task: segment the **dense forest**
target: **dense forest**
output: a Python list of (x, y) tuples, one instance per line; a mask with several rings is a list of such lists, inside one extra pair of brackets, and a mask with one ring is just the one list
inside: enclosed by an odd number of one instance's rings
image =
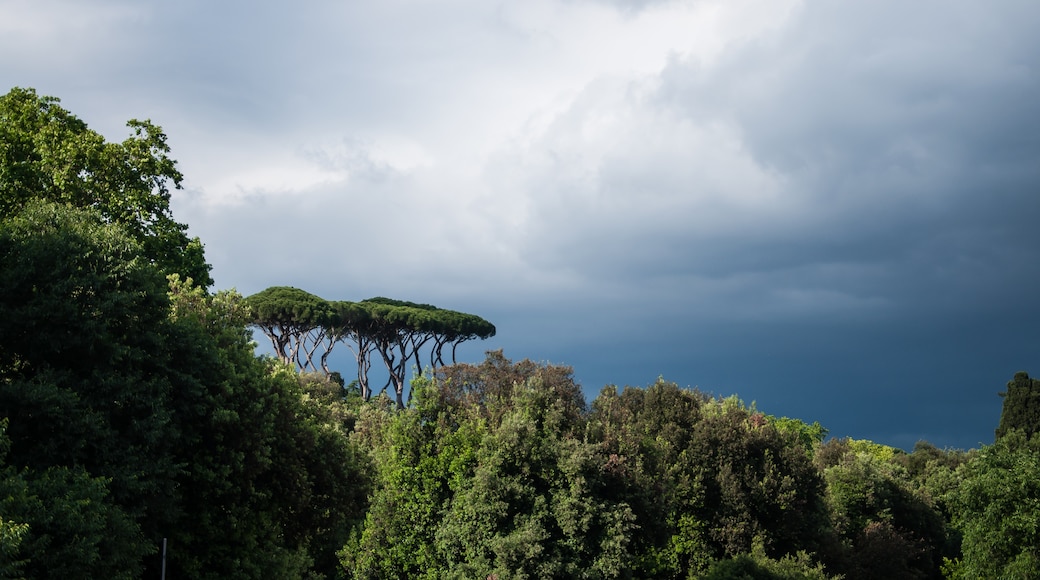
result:
[[(329, 301), (295, 288), (273, 288), (250, 297), (214, 289), (202, 243), (170, 214), (170, 194), (182, 181), (161, 128), (146, 121), (129, 121), (130, 136), (121, 143), (108, 142), (51, 98), (17, 87), (0, 98), (0, 578), (684, 578), (878, 579), (921, 578), (1038, 578), (1040, 565), (1040, 382), (1019, 371), (1000, 394), (1005, 405), (992, 444), (975, 450), (943, 450), (922, 441), (910, 452), (867, 441), (833, 437), (820, 424), (773, 416), (735, 398), (717, 398), (661, 379), (644, 387), (605, 387), (592, 402), (586, 400), (569, 367), (512, 360), (495, 350), (478, 363), (459, 363), (443, 349), (495, 334), (494, 326), (478, 316), (395, 299)], [(358, 362), (349, 379), (328, 366), (327, 352), (344, 343)], [(383, 362), (391, 377), (381, 389), (368, 383), (368, 368)], [(276, 356), (257, 356), (254, 329), (270, 339)]]

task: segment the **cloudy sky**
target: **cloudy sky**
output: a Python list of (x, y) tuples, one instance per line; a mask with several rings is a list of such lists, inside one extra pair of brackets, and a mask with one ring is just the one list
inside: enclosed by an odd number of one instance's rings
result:
[(1020, 369), (1040, 376), (1040, 241), (1040, 3), (1025, 1), (895, 0), (496, 0), (264, 1), (0, 0), (0, 91), (18, 85), (61, 98), (63, 105), (113, 141), (125, 138), (127, 118), (149, 118), (164, 128), (187, 181), (174, 198), (175, 215), (205, 242), (218, 288), (235, 288), (247, 295), (273, 285), (295, 285), (330, 299), (358, 300), (380, 294), (479, 314), (497, 325), (498, 336), (464, 351), (475, 362), (485, 349), (504, 348), (506, 356), (571, 365), (591, 399), (605, 384), (646, 385), (660, 377), (720, 395), (736, 394), (766, 412), (820, 422), (834, 434), (911, 448), (921, 438), (943, 447), (969, 448), (993, 441), (1004, 384)]

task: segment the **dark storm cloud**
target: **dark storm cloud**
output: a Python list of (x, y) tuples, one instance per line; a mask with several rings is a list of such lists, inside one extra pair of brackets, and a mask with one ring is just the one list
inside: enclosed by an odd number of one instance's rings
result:
[(1020, 4), (997, 16), (986, 7), (937, 3), (911, 8), (909, 14), (883, 2), (848, 8), (812, 2), (778, 37), (751, 45), (709, 71), (676, 61), (665, 74), (662, 96), (692, 117), (725, 118), (735, 126), (756, 163), (782, 173), (787, 195), (811, 199), (808, 211), (820, 213), (812, 228), (797, 237), (795, 244), (815, 241), (818, 251), (795, 251), (806, 260), (872, 264), (881, 259), (897, 272), (896, 278), (918, 284), (892, 283), (894, 297), (922, 305), (921, 297), (900, 293), (933, 290), (958, 296), (959, 308), (990, 308), (989, 302), (1015, 297), (1029, 310), (1029, 297), (1011, 290), (1016, 281), (1035, 282), (1040, 272), (1028, 266), (1037, 250), (1026, 225), (1040, 215), (1040, 198), (1035, 194), (1040, 178), (1040, 120), (1031, 112), (1040, 94), (1040, 77), (1030, 63), (1040, 62), (1040, 44), (1025, 25), (1040, 15), (1034, 5)]
[(656, 327), (638, 334), (645, 347), (619, 337), (597, 354), (570, 350), (590, 368), (610, 359), (630, 361), (625, 370), (659, 368), (680, 382), (701, 377), (719, 387), (760, 396), (798, 416), (837, 414), (839, 434), (868, 435), (907, 446), (928, 434), (945, 444), (968, 446), (986, 440), (1001, 382), (1021, 366), (1037, 362), (1037, 341), (1025, 327), (1040, 321), (1034, 289), (1040, 285), (1035, 227), (1040, 214), (1040, 118), (1032, 112), (1040, 96), (1040, 41), (1029, 31), (1040, 10), (1025, 2), (994, 7), (936, 2), (908, 7), (887, 3), (836, 5), (810, 1), (783, 26), (708, 62), (675, 56), (659, 77), (591, 84), (536, 142), (513, 154), (530, 168), (524, 187), (539, 192), (525, 240), (525, 254), (534, 265), (580, 276), (589, 316), (605, 307), (619, 321), (628, 308)]
[[(1005, 278), (1037, 275), (1025, 263), (1035, 250), (1025, 225), (1040, 213), (1037, 116), (1030, 113), (1040, 93), (1040, 79), (1025, 63), (1040, 62), (1040, 50), (1027, 31), (1030, 13), (1007, 13), (997, 21), (984, 9), (945, 13), (939, 5), (894, 19), (897, 7), (873, 5), (858, 10), (810, 3), (784, 28), (705, 67), (696, 61), (673, 60), (650, 95), (621, 98), (623, 119), (601, 135), (615, 145), (562, 143), (552, 134), (537, 150), (554, 152), (537, 184), (554, 191), (540, 207), (538, 236), (532, 252), (553, 263), (609, 272), (613, 275), (687, 272), (714, 278), (748, 272), (789, 271), (833, 264), (862, 268), (864, 274), (851, 280), (870, 289), (870, 278), (885, 277), (875, 290), (895, 302), (914, 298), (903, 294), (930, 286), (976, 299), (980, 279), (990, 279), (997, 299)], [(576, 101), (564, 138), (596, 121), (596, 107), (618, 112), (617, 103), (604, 104), (599, 89), (589, 102)], [(761, 177), (742, 183), (731, 177), (734, 170)]]

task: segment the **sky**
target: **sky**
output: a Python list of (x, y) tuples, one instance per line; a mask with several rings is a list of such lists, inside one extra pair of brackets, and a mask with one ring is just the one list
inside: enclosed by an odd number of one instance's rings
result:
[(216, 286), (249, 295), (271, 286), (296, 286), (333, 301), (385, 296), (478, 314), (497, 325), (495, 338), (465, 344), (459, 357), (477, 363), (485, 350), (503, 349), (507, 357), (572, 366), (590, 401), (606, 385), (646, 386), (662, 378), (720, 396), (736, 395), (765, 413), (820, 422), (834, 437), (864, 438), (910, 450), (919, 439), (949, 449), (991, 444), (1003, 402), (998, 394), (1018, 370), (1040, 376), (1040, 213), (1040, 2), (1022, 1), (896, 0), (458, 0), (302, 1), (0, 0), (0, 92), (19, 85), (51, 96), (110, 140), (124, 140), (131, 117), (162, 125), (185, 181), (172, 200), (174, 216), (204, 241)]

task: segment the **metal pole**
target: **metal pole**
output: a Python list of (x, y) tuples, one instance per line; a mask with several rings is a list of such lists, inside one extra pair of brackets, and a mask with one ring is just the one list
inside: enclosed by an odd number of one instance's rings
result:
[(161, 571), (161, 580), (165, 580), (166, 564), (167, 539), (164, 537), (163, 540), (162, 558)]

